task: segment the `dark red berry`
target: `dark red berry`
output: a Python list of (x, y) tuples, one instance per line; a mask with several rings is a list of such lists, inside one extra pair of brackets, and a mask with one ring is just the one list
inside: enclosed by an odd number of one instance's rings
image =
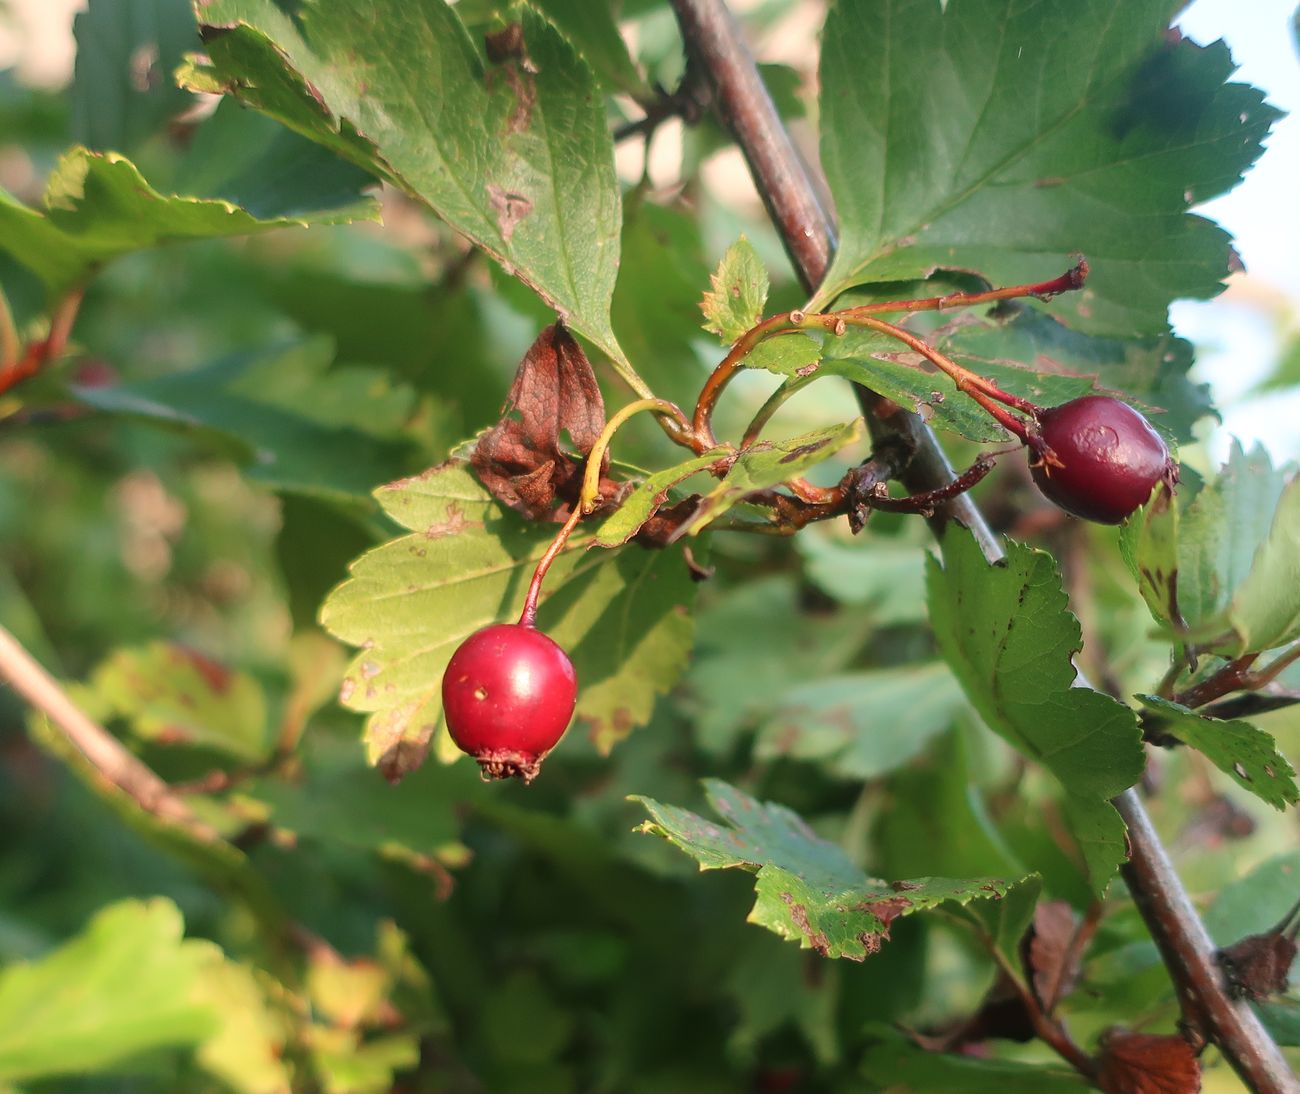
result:
[(1164, 478), (1175, 482), (1177, 472), (1164, 442), (1144, 416), (1122, 401), (1103, 396), (1087, 396), (1038, 413), (1041, 437), (1058, 463), (1049, 456), (1032, 466), (1033, 480), (1050, 500), (1072, 514), (1101, 523), (1118, 524), (1148, 500), (1156, 483)]
[(576, 673), (565, 651), (545, 634), (523, 624), (495, 624), (472, 634), (454, 653), (443, 676), (442, 693), (445, 719), (452, 739), (465, 752), (477, 759), (486, 778), (519, 777), (529, 782), (536, 775), (541, 761), (562, 737), (573, 715), (577, 692)]

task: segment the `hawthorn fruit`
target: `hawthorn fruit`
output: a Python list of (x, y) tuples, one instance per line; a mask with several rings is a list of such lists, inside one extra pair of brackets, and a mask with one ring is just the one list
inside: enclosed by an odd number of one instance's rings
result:
[(1163, 440), (1143, 415), (1124, 402), (1105, 396), (1086, 396), (1037, 413), (1041, 439), (1048, 449), (1032, 466), (1032, 476), (1041, 491), (1059, 507), (1077, 516), (1100, 523), (1119, 524), (1147, 501), (1158, 481), (1176, 482), (1176, 468)]
[(451, 739), (479, 763), (485, 778), (519, 777), (527, 783), (535, 777), (544, 758), (566, 732), (576, 704), (577, 680), (573, 665), (564, 650), (549, 637), (526, 623), (493, 624), (471, 635), (455, 651), (442, 678), (443, 709)]

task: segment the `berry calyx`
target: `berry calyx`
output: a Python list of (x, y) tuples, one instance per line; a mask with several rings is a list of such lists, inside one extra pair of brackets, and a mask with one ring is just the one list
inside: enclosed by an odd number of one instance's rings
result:
[(450, 736), (460, 749), (476, 759), (486, 779), (517, 777), (529, 782), (537, 775), (542, 760), (562, 737), (571, 720), (576, 703), (577, 681), (573, 665), (564, 650), (546, 635), (526, 623), (491, 625), (469, 636), (453, 654), (442, 680), (443, 709)]
[(1118, 524), (1147, 502), (1155, 485), (1163, 479), (1171, 484), (1177, 480), (1177, 471), (1163, 440), (1143, 415), (1124, 402), (1105, 396), (1086, 396), (1037, 413), (1041, 440), (1048, 450), (1031, 467), (1032, 476), (1041, 491), (1056, 505), (1077, 516), (1101, 523)]

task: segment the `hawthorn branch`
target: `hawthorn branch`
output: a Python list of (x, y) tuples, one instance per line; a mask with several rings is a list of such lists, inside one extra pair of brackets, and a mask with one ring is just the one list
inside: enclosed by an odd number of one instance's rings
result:
[[(716, 108), (746, 157), (758, 189), (805, 289), (811, 293), (824, 277), (836, 241), (835, 226), (820, 197), (811, 172), (800, 157), (780, 119), (725, 0), (671, 0), (687, 47), (713, 80)], [(1216, 949), (1190, 901), (1138, 795), (1130, 788), (1113, 800), (1127, 827), (1132, 856), (1122, 872), (1177, 990), (1186, 1018), (1217, 1044), (1250, 1089), (1267, 1094), (1295, 1093), (1299, 1087), (1283, 1055), (1249, 1006), (1229, 999), (1215, 958)], [(876, 442), (902, 443), (912, 455), (900, 477), (912, 493), (944, 488), (955, 476), (931, 429), (919, 418), (862, 387), (855, 388)], [(1003, 547), (969, 496), (962, 494), (937, 507), (930, 524), (938, 534), (949, 520), (957, 520), (972, 532), (990, 564), (1003, 559)]]
[(89, 717), (71, 700), (63, 689), (7, 629), (0, 625), (0, 680), (7, 680), (31, 707), (45, 714), (51, 722), (103, 777), (134, 800), (141, 810), (179, 828), (204, 844), (218, 842), (222, 839), (215, 828), (198, 818), (186, 803), (149, 767), (126, 749), (121, 742)]

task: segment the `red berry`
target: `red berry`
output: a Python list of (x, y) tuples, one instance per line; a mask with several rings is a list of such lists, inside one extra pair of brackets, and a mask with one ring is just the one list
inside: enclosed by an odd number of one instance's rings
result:
[(487, 778), (521, 777), (526, 783), (536, 776), (541, 761), (560, 739), (570, 723), (576, 702), (577, 684), (575, 671), (565, 651), (545, 634), (523, 624), (495, 624), (470, 635), (454, 653), (443, 676), (442, 689), (444, 712), (450, 735), (461, 750), (476, 758)]
[(1144, 416), (1125, 403), (1106, 396), (1087, 396), (1041, 412), (1038, 419), (1042, 439), (1060, 464), (1046, 458), (1031, 468), (1034, 481), (1051, 501), (1074, 515), (1102, 523), (1118, 524), (1148, 500), (1154, 487), (1163, 477), (1175, 482), (1176, 470), (1165, 444)]

